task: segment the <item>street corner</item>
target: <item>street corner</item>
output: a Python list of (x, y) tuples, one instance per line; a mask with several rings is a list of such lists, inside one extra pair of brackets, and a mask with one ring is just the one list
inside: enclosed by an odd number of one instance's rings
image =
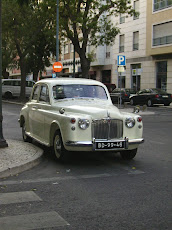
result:
[(32, 168), (40, 163), (42, 158), (43, 153), (42, 149), (34, 145), (33, 144), (15, 140), (7, 140), (8, 146), (8, 147), (0, 149), (0, 178), (2, 178), (12, 176)]

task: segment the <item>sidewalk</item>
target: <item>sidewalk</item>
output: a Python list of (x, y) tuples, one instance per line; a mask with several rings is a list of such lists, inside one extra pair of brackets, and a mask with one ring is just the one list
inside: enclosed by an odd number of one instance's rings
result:
[(40, 163), (42, 155), (43, 155), (43, 150), (32, 144), (21, 141), (11, 140), (6, 140), (8, 144), (8, 147), (4, 148), (0, 148), (0, 178), (3, 178), (18, 174), (35, 166)]

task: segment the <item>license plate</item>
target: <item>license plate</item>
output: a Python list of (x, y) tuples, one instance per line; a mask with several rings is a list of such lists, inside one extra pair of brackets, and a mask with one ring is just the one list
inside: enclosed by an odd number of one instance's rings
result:
[(168, 98), (168, 96), (161, 96), (164, 98)]
[(124, 148), (124, 142), (120, 141), (121, 142), (96, 142), (96, 149), (105, 149), (103, 150), (110, 149), (119, 149)]

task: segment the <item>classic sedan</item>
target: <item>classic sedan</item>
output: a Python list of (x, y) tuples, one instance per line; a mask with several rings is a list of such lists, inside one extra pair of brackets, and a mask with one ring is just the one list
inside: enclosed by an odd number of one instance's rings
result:
[(25, 104), (20, 113), (20, 117), (19, 121), (22, 128), (23, 141), (30, 141), (34, 139), (42, 144), (52, 148), (55, 155), (58, 159), (63, 159), (65, 155), (71, 151), (94, 151), (107, 151), (120, 152), (123, 159), (131, 159), (135, 157), (139, 145), (145, 141), (142, 136), (143, 130), (142, 117), (137, 114), (121, 112), (112, 103), (107, 87), (102, 83), (98, 81), (88, 79), (60, 78), (54, 79), (46, 79), (38, 81), (34, 86), (29, 102)]
[(130, 103), (131, 105), (142, 104), (147, 104), (149, 107), (154, 105), (155, 104), (164, 104), (165, 106), (169, 106), (172, 101), (172, 94), (170, 94), (160, 89), (155, 88), (152, 88), (148, 89), (144, 89), (138, 92), (137, 93), (136, 95), (132, 95), (130, 98)]

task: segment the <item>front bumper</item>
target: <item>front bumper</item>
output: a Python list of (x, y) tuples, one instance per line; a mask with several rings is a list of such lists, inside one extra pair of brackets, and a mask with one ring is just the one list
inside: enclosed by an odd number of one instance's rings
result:
[[(118, 139), (120, 140), (99, 140), (95, 141), (97, 140), (89, 141), (67, 141), (65, 144), (66, 146), (71, 147), (77, 147), (81, 148), (83, 147), (88, 148), (86, 147), (92, 148), (93, 151), (98, 151), (102, 150), (106, 151), (119, 150), (123, 150), (128, 149), (129, 145), (137, 145), (143, 143), (144, 143), (144, 138), (133, 139), (129, 139), (126, 137), (125, 136), (124, 140)], [(98, 149), (96, 147), (96, 142), (102, 143), (100, 142), (107, 143), (112, 143), (117, 142), (115, 143), (121, 142), (123, 143), (123, 147), (119, 149), (120, 148), (112, 148), (108, 149), (110, 148)]]

